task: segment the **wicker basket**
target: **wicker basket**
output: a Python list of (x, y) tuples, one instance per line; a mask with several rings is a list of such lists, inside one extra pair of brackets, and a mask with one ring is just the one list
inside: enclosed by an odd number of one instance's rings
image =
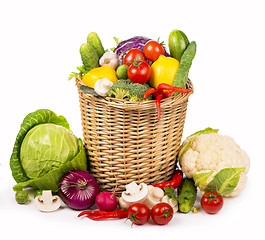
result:
[[(83, 130), (83, 139), (89, 160), (89, 171), (99, 184), (102, 191), (112, 191), (118, 185), (116, 190), (117, 194), (121, 193), (125, 189), (125, 185), (133, 181), (138, 183), (143, 182), (148, 184), (165, 181), (170, 179), (176, 166), (176, 158), (179, 148), (181, 140), (186, 113), (188, 98), (192, 92), (188, 94), (179, 94), (174, 97), (167, 98), (161, 101), (161, 118), (159, 122), (157, 119), (157, 112), (154, 100), (143, 102), (130, 102), (107, 97), (103, 98), (83, 93), (79, 88), (83, 83), (80, 78), (76, 78), (76, 84), (78, 89)], [(192, 84), (189, 80), (188, 87), (192, 89)]]

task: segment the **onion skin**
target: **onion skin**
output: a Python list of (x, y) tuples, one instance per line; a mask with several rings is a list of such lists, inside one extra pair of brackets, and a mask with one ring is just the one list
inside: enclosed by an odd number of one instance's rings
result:
[(94, 205), (96, 196), (99, 194), (100, 190), (98, 184), (94, 178), (87, 172), (80, 170), (75, 170), (69, 172), (64, 175), (60, 181), (58, 193), (64, 203), (71, 208), (77, 210), (82, 210), (87, 209)]

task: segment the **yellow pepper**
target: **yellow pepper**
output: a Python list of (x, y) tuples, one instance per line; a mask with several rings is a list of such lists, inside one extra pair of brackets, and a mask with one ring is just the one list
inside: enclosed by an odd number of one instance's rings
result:
[(152, 87), (157, 88), (160, 83), (165, 83), (171, 85), (172, 85), (179, 66), (179, 61), (174, 58), (170, 57), (167, 57), (163, 55), (160, 55), (158, 59), (151, 65), (151, 69), (152, 71), (150, 79), (149, 78), (149, 83)]
[(116, 75), (116, 73), (113, 67), (109, 66), (106, 65), (101, 67), (95, 68), (91, 70), (82, 77), (82, 81), (85, 82), (83, 83), (89, 87), (94, 88), (95, 82), (100, 79), (105, 78), (109, 79), (111, 82), (115, 83), (118, 79)]

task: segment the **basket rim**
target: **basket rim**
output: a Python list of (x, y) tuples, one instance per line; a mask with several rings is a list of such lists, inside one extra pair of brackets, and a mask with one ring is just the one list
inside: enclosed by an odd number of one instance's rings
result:
[[(101, 102), (105, 102), (106, 104), (110, 104), (114, 107), (126, 109), (140, 109), (145, 108), (143, 109), (152, 108), (156, 108), (156, 100), (154, 100), (154, 99), (141, 102), (132, 102), (120, 99), (118, 99), (110, 97), (105, 97), (97, 96), (87, 93), (85, 93), (80, 90), (80, 86), (84, 85), (85, 86), (86, 86), (79, 76), (76, 79), (76, 84), (78, 88), (78, 92), (79, 90), (82, 94), (82, 97), (86, 99), (93, 100), (91, 99), (96, 100)], [(194, 93), (194, 88), (192, 83), (190, 79), (189, 78), (186, 87), (192, 90), (192, 91), (188, 93), (180, 93), (176, 96), (173, 96), (165, 98), (161, 100), (161, 107), (164, 107), (170, 104), (174, 103), (179, 104), (188, 99), (190, 95)]]

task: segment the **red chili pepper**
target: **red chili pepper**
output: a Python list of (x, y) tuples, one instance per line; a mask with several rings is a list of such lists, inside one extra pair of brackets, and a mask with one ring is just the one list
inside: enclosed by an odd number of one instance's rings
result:
[(86, 217), (92, 220), (101, 220), (112, 219), (116, 219), (127, 218), (128, 216), (128, 212), (126, 211), (114, 211), (110, 212), (106, 213), (108, 214), (98, 215), (87, 215)]
[[(95, 216), (104, 215), (110, 213), (110, 212), (102, 210), (92, 210), (88, 211), (83, 211), (77, 216), (80, 217), (86, 215)], [(121, 209), (119, 209), (117, 210), (111, 212), (122, 212), (125, 210)]]
[(171, 180), (169, 181), (164, 182), (156, 184), (151, 184), (155, 187), (158, 187), (162, 189), (164, 189), (164, 187), (170, 187), (177, 188), (180, 184), (182, 180), (183, 173), (182, 171), (178, 169), (177, 171), (176, 169)]
[(160, 120), (161, 112), (161, 99), (169, 97), (173, 95), (173, 92), (188, 93), (192, 91), (191, 89), (190, 89), (175, 87), (165, 83), (162, 83), (158, 85), (157, 90), (156, 90), (153, 88), (152, 88), (148, 90), (144, 93), (144, 98), (145, 98), (151, 94), (156, 98), (157, 113), (157, 117), (159, 121)]
[(184, 93), (188, 93), (192, 91), (191, 89), (182, 88), (178, 87), (173, 87), (173, 91), (175, 92)]
[(161, 112), (161, 101), (164, 97), (164, 95), (162, 94), (158, 94), (156, 98), (156, 104), (157, 110), (157, 114), (158, 122), (160, 120)]
[(173, 94), (173, 90), (165, 90), (167, 91), (163, 91), (164, 98), (165, 96), (166, 98), (172, 96)]
[(144, 93), (144, 99), (151, 94), (155, 93), (157, 91), (153, 88), (152, 88), (148, 90)]
[(163, 93), (165, 89), (166, 90), (172, 90), (174, 92), (184, 93), (188, 93), (192, 91), (191, 89), (182, 88), (173, 86), (170, 85), (165, 83), (162, 83), (158, 85), (157, 90), (159, 93)]

